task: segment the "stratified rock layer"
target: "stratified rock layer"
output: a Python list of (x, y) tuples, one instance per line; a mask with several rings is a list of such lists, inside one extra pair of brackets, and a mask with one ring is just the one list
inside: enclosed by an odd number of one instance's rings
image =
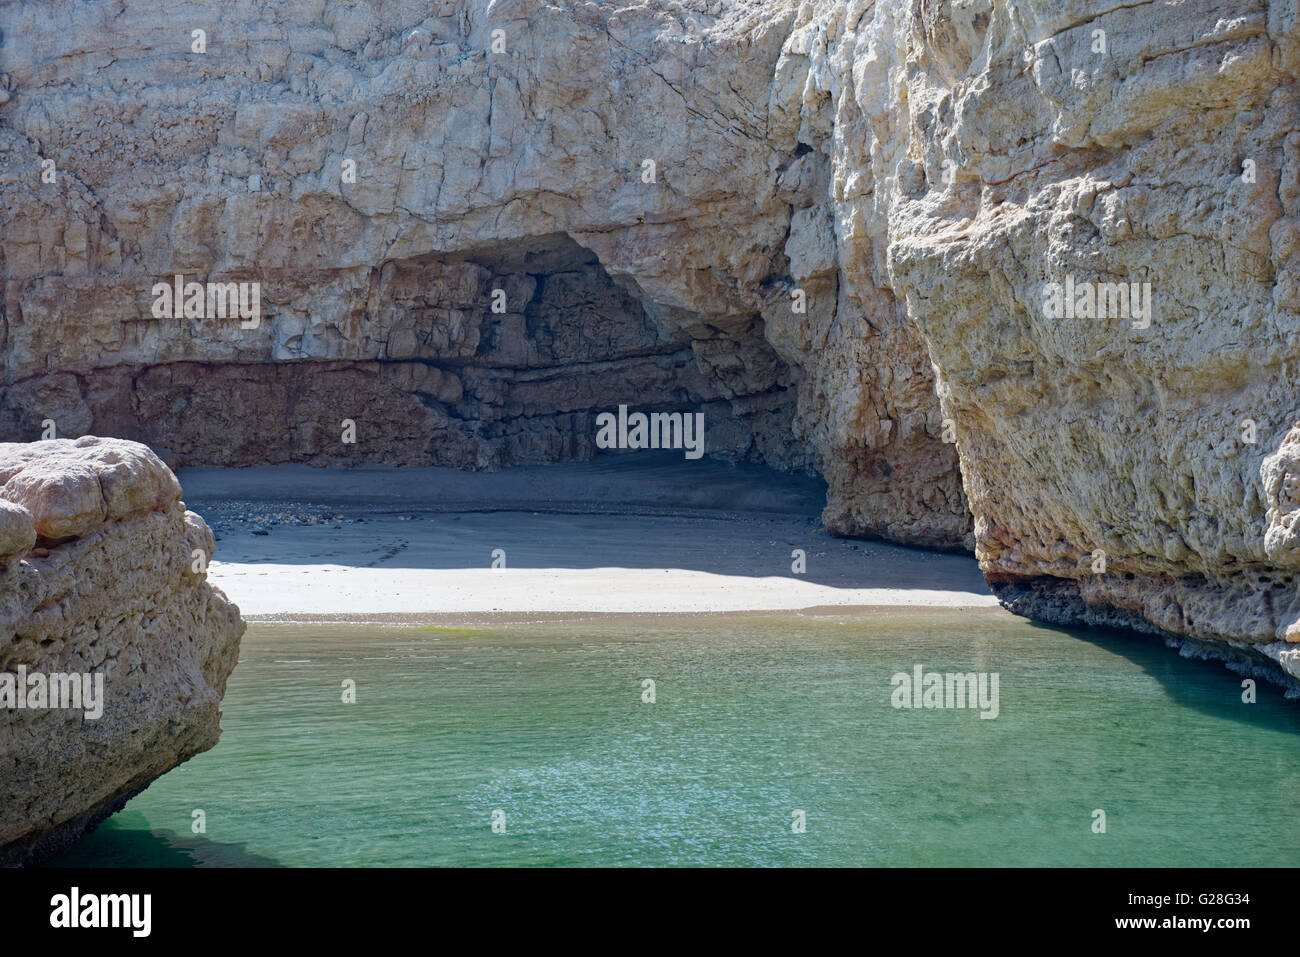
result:
[(170, 768), (216, 744), (219, 736), (219, 703), (236, 660), (244, 625), (235, 606), (205, 580), (214, 544), (211, 532), (199, 517), (185, 510), (175, 476), (150, 450), (133, 442), (86, 437), (20, 445), (0, 443), (0, 675), (103, 675), (102, 715), (95, 719), (82, 710), (0, 706), (0, 864), (30, 864), (67, 846)]
[[(1299, 365), (1300, 21), (1296, 0), (1167, 0), (1123, 6), (1090, 0), (849, 0), (611, 3), (517, 0), (320, 4), (285, 0), (255, 7), (184, 3), (172, 17), (133, 3), (101, 19), (82, 6), (10, 5), (5, 29), (26, 42), (7, 52), (0, 145), (4, 394), (0, 431), (32, 438), (49, 418), (68, 434), (97, 428), (167, 446), (184, 461), (327, 461), (360, 457), (486, 467), (591, 454), (592, 413), (615, 405), (709, 409), (711, 448), (792, 468), (818, 467), (831, 489), (824, 517), (833, 532), (975, 550), (990, 581), (1011, 608), (1052, 621), (1122, 624), (1247, 649), (1289, 667), (1300, 618), (1296, 440), (1283, 441), (1300, 417)], [(173, 278), (261, 281), (262, 323), (151, 316), (151, 287)], [(1051, 283), (1107, 287), (1102, 308), (1048, 311)], [(1150, 285), (1151, 316), (1131, 315), (1113, 283)], [(356, 420), (358, 445), (341, 445), (341, 419)], [(41, 181), (41, 160), (54, 160), (57, 182)]]
[[(970, 548), (970, 526), (952, 446), (944, 443), (925, 348), (888, 290), (843, 271), (829, 186), (833, 118), (824, 95), (807, 104), (808, 57), (785, 57), (794, 4), (621, 4), (509, 2), (338, 4), (290, 0), (250, 8), (197, 4), (174, 8), (185, 30), (155, 8), (128, 4), (89, 31), (75, 12), (19, 3), (8, 13), (7, 34), (26, 38), (7, 53), (0, 164), (5, 369), (0, 435), (35, 439), (50, 419), (62, 435), (117, 434), (171, 450), (181, 464), (359, 460), (485, 468), (593, 455), (596, 413), (614, 408), (705, 410), (709, 451), (789, 468), (819, 467), (832, 487), (825, 520), (834, 531)], [(260, 281), (262, 322), (248, 329), (238, 319), (154, 318), (152, 287), (175, 279)], [(56, 182), (40, 183), (41, 158), (55, 161)], [(206, 52), (194, 53), (191, 29), (205, 29)], [(344, 442), (344, 419), (355, 423), (355, 445)]]

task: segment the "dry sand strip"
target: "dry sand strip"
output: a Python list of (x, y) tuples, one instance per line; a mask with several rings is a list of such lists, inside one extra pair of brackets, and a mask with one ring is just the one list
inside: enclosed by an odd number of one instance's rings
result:
[[(822, 606), (918, 606), (967, 607), (997, 605), (971, 557), (830, 537), (820, 527), (821, 483), (760, 468), (622, 456), (591, 462), (473, 474), (443, 469), (315, 469), (302, 466), (181, 470), (187, 506), (205, 516), (220, 537), (209, 574), (249, 619), (358, 620), (380, 615), (434, 615), (490, 613), (682, 613), (799, 610)], [(805, 552), (806, 572), (793, 572), (795, 549)]]

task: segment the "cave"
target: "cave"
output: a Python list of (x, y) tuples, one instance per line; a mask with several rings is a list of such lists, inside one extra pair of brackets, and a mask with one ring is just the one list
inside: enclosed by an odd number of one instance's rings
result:
[[(260, 274), (263, 318), (258, 329), (205, 328), (207, 339), (237, 338), (231, 359), (128, 364), (34, 376), (9, 386), (0, 409), (0, 434), (11, 440), (98, 434), (133, 439), (161, 449), (174, 465), (245, 466), (273, 463), (376, 464), (487, 469), (587, 459), (621, 452), (597, 447), (597, 417), (625, 406), (643, 413), (704, 414), (706, 456), (786, 467), (807, 465), (807, 453), (791, 443), (795, 374), (764, 341), (759, 316), (725, 329), (654, 306), (633, 284), (615, 281), (593, 253), (562, 234), (451, 255), (433, 254), (390, 260), (365, 269), (318, 277)], [(305, 291), (313, 280), (333, 297), (326, 310)]]

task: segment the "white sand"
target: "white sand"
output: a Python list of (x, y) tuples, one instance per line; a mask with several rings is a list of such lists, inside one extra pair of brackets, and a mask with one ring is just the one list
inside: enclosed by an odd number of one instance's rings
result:
[[(755, 468), (732, 468), (709, 462), (685, 463), (679, 458), (636, 462), (624, 455), (615, 461), (473, 474), (437, 469), (314, 469), (296, 466), (181, 471), (187, 505), (220, 528), (232, 513), (302, 512), (304, 502), (353, 520), (306, 527), (278, 525), (261, 537), (239, 523), (224, 530), (208, 574), (249, 617), (362, 619), (374, 616), (550, 612), (675, 613), (792, 610), (823, 606), (996, 606), (972, 558), (876, 543), (833, 539), (820, 529), (821, 484)], [(791, 572), (793, 548), (806, 550), (807, 573)], [(491, 569), (494, 549), (504, 549), (506, 569)]]

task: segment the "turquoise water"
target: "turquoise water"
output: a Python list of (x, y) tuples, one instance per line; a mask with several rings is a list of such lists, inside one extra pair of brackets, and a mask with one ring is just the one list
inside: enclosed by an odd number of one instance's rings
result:
[[(1257, 704), (1241, 702), (1241, 679), (1216, 665), (1185, 660), (1159, 642), (1100, 633), (1073, 633), (1025, 622), (998, 610), (610, 618), (477, 629), (252, 625), (228, 688), (220, 745), (164, 776), (58, 862), (65, 865), (1300, 865), (1300, 704), (1261, 684)], [(908, 710), (892, 708), (890, 676), (924, 670), (999, 673), (999, 715), (980, 720), (978, 710)], [(356, 681), (356, 704), (341, 702), (343, 680)], [(206, 814), (206, 834), (190, 830), (195, 808)], [(1106, 833), (1092, 833), (1095, 809), (1106, 811)], [(642, 702), (644, 678), (655, 680), (655, 703)], [(505, 812), (505, 833), (493, 833), (493, 811)], [(791, 831), (796, 809), (805, 812), (806, 831)]]

